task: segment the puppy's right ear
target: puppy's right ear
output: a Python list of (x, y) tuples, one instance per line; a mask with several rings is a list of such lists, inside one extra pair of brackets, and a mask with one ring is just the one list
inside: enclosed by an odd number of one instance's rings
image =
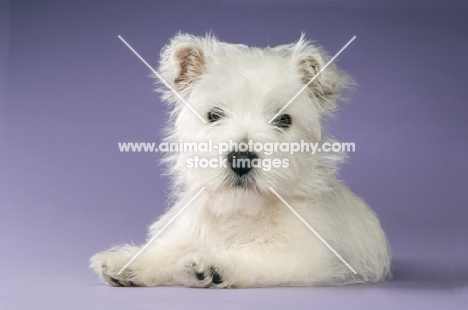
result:
[(206, 46), (206, 39), (200, 38), (186, 34), (178, 34), (162, 49), (159, 70), (161, 75), (170, 85), (184, 97), (189, 97), (193, 85), (198, 81), (205, 70), (208, 58), (208, 50)]

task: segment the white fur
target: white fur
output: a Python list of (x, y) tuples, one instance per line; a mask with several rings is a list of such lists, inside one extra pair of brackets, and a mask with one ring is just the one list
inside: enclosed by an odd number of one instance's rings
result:
[[(194, 155), (207, 158), (218, 158), (218, 153), (180, 153), (167, 155), (166, 161), (174, 186), (172, 207), (150, 227), (148, 241), (203, 187), (207, 188), (121, 275), (116, 274), (141, 247), (124, 245), (93, 255), (90, 266), (110, 285), (139, 286), (182, 285), (193, 287), (240, 287), (338, 285), (361, 282), (378, 282), (390, 278), (390, 252), (385, 236), (375, 215), (364, 202), (339, 181), (336, 176), (337, 165), (343, 160), (343, 154), (323, 153), (310, 154), (277, 152), (269, 156), (260, 153), (259, 158), (288, 158), (290, 165), (289, 169), (279, 168), (268, 172), (257, 169), (252, 176), (252, 186), (244, 189), (234, 185), (235, 176), (229, 168), (206, 169), (186, 168), (186, 159)], [(170, 90), (157, 83), (164, 100), (171, 104), (172, 111), (168, 125), (166, 142), (202, 142), (211, 140), (215, 142), (251, 140), (257, 142), (288, 142), (304, 140), (310, 142), (332, 141), (322, 127), (323, 119), (334, 111), (342, 90), (352, 83), (351, 79), (332, 64), (285, 110), (294, 120), (290, 129), (280, 130), (267, 122), (328, 60), (329, 56), (302, 36), (299, 41), (293, 44), (263, 49), (219, 42), (212, 34), (202, 38), (178, 33), (162, 51), (159, 72), (193, 107), (204, 118), (212, 107), (223, 108), (226, 116), (220, 122), (203, 124)], [(355, 276), (281, 201), (268, 190), (272, 187), (358, 272)], [(222, 282), (213, 284), (212, 277), (215, 273), (221, 277)], [(205, 279), (198, 280), (196, 272), (205, 274)]]

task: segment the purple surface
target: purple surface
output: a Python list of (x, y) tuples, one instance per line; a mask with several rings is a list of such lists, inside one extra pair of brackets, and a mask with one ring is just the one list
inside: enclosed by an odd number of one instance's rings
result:
[[(291, 6), (280, 0), (266, 6), (266, 1), (242, 2), (238, 6), (234, 0), (162, 4), (152, 1), (20, 1), (0, 1), (0, 255), (2, 281), (0, 285), (0, 309), (92, 309), (96, 308), (181, 309), (204, 308), (249, 309), (468, 309), (468, 196), (467, 191), (468, 78), (467, 5), (459, 1), (405, 1), (389, 2), (361, 0), (353, 3), (295, 0)], [(144, 242), (147, 225), (163, 211), (167, 194), (167, 180), (160, 176), (161, 169), (155, 154), (123, 154), (118, 152), (117, 142), (158, 142), (165, 119), (165, 109), (152, 89), (149, 71), (117, 38), (120, 33), (151, 65), (156, 65), (160, 48), (179, 30), (201, 35), (211, 29), (223, 40), (261, 46), (282, 44), (296, 40), (304, 30), (333, 54), (355, 34), (358, 39), (338, 58), (338, 64), (356, 78), (359, 86), (331, 126), (338, 139), (356, 142), (357, 150), (342, 170), (342, 177), (353, 190), (364, 197), (380, 217), (393, 249), (394, 281), (377, 285), (360, 285), (337, 288), (282, 288), (227, 290), (210, 290), (175, 288), (112, 288), (105, 286), (87, 269), (87, 259), (95, 252), (124, 241)]]

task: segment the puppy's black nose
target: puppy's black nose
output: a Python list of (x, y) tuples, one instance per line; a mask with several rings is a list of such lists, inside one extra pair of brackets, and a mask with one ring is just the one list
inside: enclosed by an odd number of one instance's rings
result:
[(258, 157), (255, 153), (251, 152), (234, 152), (236, 151), (232, 152), (228, 155), (228, 160), (230, 164), (231, 169), (237, 174), (241, 176), (248, 173), (253, 167), (252, 166), (252, 160), (257, 159), (258, 159)]

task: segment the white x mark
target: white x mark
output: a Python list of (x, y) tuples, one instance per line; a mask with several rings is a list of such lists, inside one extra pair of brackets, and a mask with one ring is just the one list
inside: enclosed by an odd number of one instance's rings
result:
[[(130, 261), (125, 264), (117, 274), (119, 275), (164, 231), (201, 193), (205, 188), (204, 186), (188, 203), (177, 212), (175, 216), (162, 227), (160, 231), (153, 236), (134, 256)], [(207, 122), (176, 92), (156, 71), (119, 35), (119, 39), (149, 68), (184, 104), (204, 123)], [(318, 237), (354, 274), (358, 273), (333, 249), (310, 225), (271, 187), (269, 187), (270, 190)], [(300, 93), (304, 90), (317, 78), (319, 74), (325, 70), (328, 66), (356, 37), (355, 35), (335, 56), (328, 61), (326, 65), (322, 67), (320, 71), (305, 85), (299, 91), (269, 122), (270, 123), (286, 109)]]

